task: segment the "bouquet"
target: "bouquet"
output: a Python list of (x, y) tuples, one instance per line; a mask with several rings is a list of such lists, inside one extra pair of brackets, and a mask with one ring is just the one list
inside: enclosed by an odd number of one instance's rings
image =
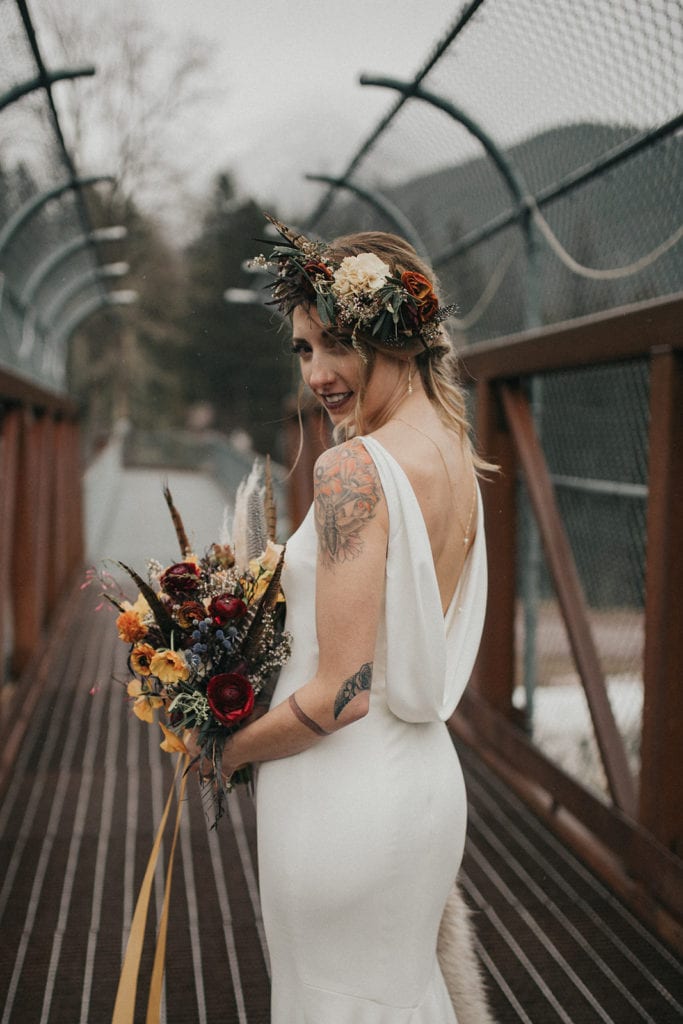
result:
[(182, 734), (196, 728), (201, 754), (190, 763), (200, 760), (199, 780), (213, 807), (213, 828), (223, 814), (226, 795), (236, 783), (251, 782), (251, 765), (243, 766), (228, 780), (221, 770), (224, 743), (238, 728), (267, 709), (276, 675), (291, 653), (291, 637), (283, 630), (284, 598), (280, 586), (285, 547), (274, 542), (276, 520), (269, 464), (267, 460), (264, 486), (258, 462), (236, 493), (232, 543), (214, 543), (199, 557), (193, 551), (168, 487), (163, 490), (179, 542), (182, 560), (167, 566), (153, 560), (148, 563), (148, 581), (122, 562), (118, 562), (139, 588), (134, 603), (112, 595), (109, 575), (104, 595), (118, 610), (116, 625), (120, 639), (129, 644), (129, 666), (133, 677), (126, 687), (135, 715), (151, 724), (157, 717), (163, 734), (162, 750), (187, 754)]

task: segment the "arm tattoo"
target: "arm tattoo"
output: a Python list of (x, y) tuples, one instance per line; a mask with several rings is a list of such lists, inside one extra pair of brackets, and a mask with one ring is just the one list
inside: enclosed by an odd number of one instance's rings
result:
[(374, 517), (381, 493), (377, 472), (370, 456), (361, 441), (355, 440), (343, 446), (330, 457), (323, 458), (315, 468), (315, 516), (322, 562), (328, 567), (355, 558), (361, 554), (363, 547), (361, 532), (366, 523)]
[(336, 721), (346, 706), (361, 691), (370, 690), (371, 686), (372, 678), (373, 663), (364, 663), (357, 672), (345, 681), (342, 685), (336, 696), (334, 706), (334, 717)]
[(322, 736), (330, 735), (329, 733), (321, 727), (302, 710), (297, 701), (294, 693), (292, 693), (289, 698), (288, 702), (291, 709), (295, 716), (302, 724), (310, 729), (317, 735)]

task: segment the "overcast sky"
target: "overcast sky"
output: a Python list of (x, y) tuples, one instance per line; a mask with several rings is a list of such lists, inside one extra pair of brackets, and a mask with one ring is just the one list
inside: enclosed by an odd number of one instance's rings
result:
[(215, 111), (215, 122), (203, 127), (211, 133), (212, 163), (237, 168), (246, 185), (258, 191), (273, 188), (274, 175), (291, 188), (304, 172), (337, 173), (394, 98), (388, 91), (358, 85), (359, 74), (364, 71), (409, 78), (422, 64), (436, 41), (443, 36), (463, 4), (449, 0), (421, 0), (419, 6), (405, 0), (147, 0), (146, 11), (170, 32), (202, 34), (215, 48), (214, 67), (219, 71), (224, 97)]

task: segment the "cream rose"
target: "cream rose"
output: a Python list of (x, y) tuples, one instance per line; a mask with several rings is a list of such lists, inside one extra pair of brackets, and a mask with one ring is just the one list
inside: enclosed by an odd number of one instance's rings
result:
[(346, 296), (351, 294), (374, 293), (384, 285), (390, 273), (390, 267), (374, 253), (362, 253), (358, 255), (345, 257), (334, 274), (333, 289), (338, 296)]

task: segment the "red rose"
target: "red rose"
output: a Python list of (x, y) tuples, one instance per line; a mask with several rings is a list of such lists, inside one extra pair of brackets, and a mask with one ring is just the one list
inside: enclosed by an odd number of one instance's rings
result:
[(196, 589), (200, 573), (198, 565), (193, 562), (181, 562), (170, 566), (163, 572), (160, 578), (161, 589), (170, 595), (176, 597)]
[(243, 617), (247, 610), (247, 605), (240, 599), (226, 594), (214, 597), (210, 602), (208, 612), (216, 625), (222, 625), (234, 619), (238, 619)]
[(250, 715), (253, 709), (255, 697), (254, 690), (249, 680), (244, 676), (236, 672), (231, 672), (210, 677), (207, 687), (207, 699), (215, 718), (224, 725), (229, 726)]

